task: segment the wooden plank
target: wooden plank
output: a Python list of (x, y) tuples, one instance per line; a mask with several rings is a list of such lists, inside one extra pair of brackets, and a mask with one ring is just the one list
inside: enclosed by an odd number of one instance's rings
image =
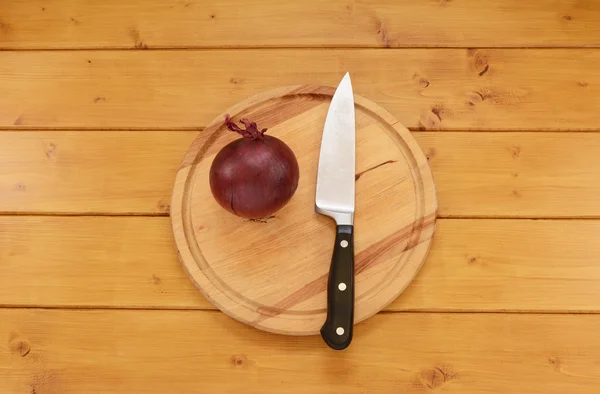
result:
[(496, 216), (525, 217), (598, 217), (600, 213), (600, 186), (598, 182), (600, 175), (600, 135), (588, 133), (420, 133), (415, 136), (430, 160), (438, 194), (439, 214), (444, 217), (463, 216), (491, 217)]
[(54, 51), (0, 52), (0, 80), (3, 93), (0, 97), (0, 128), (146, 128), (154, 129), (195, 128), (205, 125), (232, 105), (248, 97), (281, 85), (318, 84), (336, 86), (344, 72), (350, 71), (356, 92), (376, 102), (393, 113), (403, 124), (414, 129), (497, 130), (598, 130), (600, 75), (596, 71), (600, 65), (600, 51), (581, 49), (566, 50), (448, 49), (401, 49), (395, 50), (364, 49), (360, 50), (250, 50), (160, 51)]
[(169, 209), (170, 195), (176, 170), (185, 152), (197, 133), (193, 132), (132, 132), (8, 132), (0, 133), (0, 211), (33, 212), (158, 213), (167, 214)]
[(533, 394), (595, 393), (600, 382), (600, 343), (596, 340), (600, 325), (600, 315), (582, 315), (425, 314), (380, 314), (357, 326), (353, 343), (344, 353), (336, 353), (327, 348), (319, 336), (303, 337), (279, 336), (262, 332), (235, 322), (223, 314), (201, 311), (88, 311), (0, 310), (0, 335), (3, 339), (0, 355), (0, 388), (2, 392), (27, 393), (141, 392), (148, 393), (182, 392), (189, 393), (366, 393), (423, 393), (438, 389), (446, 393), (507, 393), (517, 387), (526, 387), (525, 392)]
[(56, 305), (90, 307), (181, 307), (208, 308), (210, 304), (203, 298), (187, 277), (178, 261), (168, 218), (39, 217), (0, 217), (0, 276), (2, 304), (50, 306)]
[[(32, 131), (28, 132), (0, 132), (0, 213), (34, 212), (38, 213), (147, 214), (167, 214), (176, 170), (198, 131), (113, 131), (82, 132)], [(430, 160), (438, 195), (439, 217), (600, 217), (600, 186), (597, 181), (600, 177), (600, 133), (557, 133), (523, 132), (507, 133), (413, 132), (418, 142)]]
[(477, 0), (412, 2), (407, 0), (348, 1), (344, 0), (289, 2), (262, 0), (247, 2), (241, 1), (193, 0), (177, 2), (158, 0), (127, 2), (112, 0), (96, 3), (83, 0), (72, 0), (67, 3), (43, 0), (5, 0), (0, 5), (0, 49), (120, 48), (231, 47), (461, 47), (469, 46), (512, 47), (599, 46), (600, 12), (593, 1), (545, 0), (532, 3), (515, 0), (506, 0), (483, 3)]
[[(141, 308), (179, 308), (214, 309), (192, 284), (177, 258), (168, 218), (104, 217), (7, 217), (0, 217), (0, 306), (11, 306)], [(596, 236), (600, 233), (600, 221), (496, 220), (461, 220), (445, 219), (439, 221), (430, 254), (419, 274), (409, 287), (388, 309), (394, 311), (433, 311), (600, 312), (600, 269), (597, 263), (600, 247)]]

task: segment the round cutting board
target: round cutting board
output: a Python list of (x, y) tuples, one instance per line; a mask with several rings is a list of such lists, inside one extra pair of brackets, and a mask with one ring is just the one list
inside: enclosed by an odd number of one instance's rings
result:
[[(247, 220), (231, 214), (218, 205), (212, 196), (209, 185), (209, 170), (214, 157), (221, 148), (240, 136), (226, 129), (223, 113), (201, 132), (186, 154), (176, 176), (171, 207), (172, 227), (181, 262), (204, 296), (229, 316), (262, 330), (289, 335), (309, 335), (318, 333), (326, 318), (326, 286), (335, 236), (335, 221), (314, 211), (318, 160), (323, 126), (335, 88), (310, 85), (278, 88), (247, 99), (226, 111), (237, 122), (242, 116), (256, 122), (259, 128), (268, 128), (267, 133), (284, 141), (295, 152), (300, 168), (300, 179), (297, 191), (287, 205), (271, 217), (263, 220)], [(370, 101), (355, 94), (356, 124), (355, 302), (355, 324), (374, 315), (400, 295), (417, 273), (427, 254), (435, 228), (437, 201), (431, 172), (426, 158), (408, 130), (389, 113)]]

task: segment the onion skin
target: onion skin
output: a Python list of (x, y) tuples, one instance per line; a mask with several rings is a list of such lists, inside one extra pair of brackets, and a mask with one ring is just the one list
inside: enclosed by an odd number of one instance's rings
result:
[(227, 144), (221, 149), (212, 162), (209, 175), (211, 192), (219, 205), (234, 215), (250, 219), (259, 219), (271, 216), (285, 206), (292, 197), (297, 189), (299, 178), (299, 168), (297, 160), (292, 150), (282, 141), (274, 136), (264, 135), (266, 129), (258, 131), (255, 123), (245, 119), (240, 120), (247, 128), (243, 129), (233, 123), (227, 114), (226, 121), (229, 129), (238, 133), (244, 137)]

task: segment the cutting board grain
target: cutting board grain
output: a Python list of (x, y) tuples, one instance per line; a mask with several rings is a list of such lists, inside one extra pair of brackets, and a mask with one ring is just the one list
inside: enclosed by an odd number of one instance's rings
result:
[[(599, 130), (600, 94), (600, 51), (585, 49), (528, 50), (514, 49), (359, 49), (327, 50), (323, 49), (281, 50), (96, 51), (0, 51), (0, 73), (3, 93), (0, 97), (0, 128), (177, 129), (199, 129), (212, 120), (215, 114), (248, 97), (278, 86), (309, 84), (337, 86), (341, 75), (348, 71), (352, 75), (354, 92), (374, 101), (392, 113), (406, 126), (412, 129), (441, 130)], [(61, 92), (48, 100), (48, 92)]]
[[(215, 156), (223, 146), (241, 137), (227, 129), (222, 114), (203, 130), (188, 150), (176, 175), (171, 208), (171, 217), (179, 255), (186, 270), (205, 296), (228, 315), (260, 329), (284, 334), (303, 335), (317, 334), (326, 318), (326, 287), (335, 233), (335, 221), (314, 212), (318, 160), (324, 123), (335, 88), (310, 85), (274, 89), (250, 98), (225, 111), (234, 119), (247, 118), (258, 123), (259, 127), (288, 144), (297, 157), (300, 169), (300, 182), (292, 200), (280, 211), (263, 220), (245, 220), (226, 211), (213, 199), (209, 184), (209, 170)], [(437, 203), (432, 175), (426, 158), (408, 130), (390, 114), (369, 100), (356, 95), (356, 200), (355, 233), (356, 274), (355, 323), (360, 322), (378, 312), (394, 300), (407, 286), (419, 270), (429, 249), (435, 226)]]
[[(159, 309), (216, 309), (196, 289), (180, 264), (173, 243), (170, 219), (162, 217), (100, 217), (0, 216), (0, 307), (120, 308)], [(600, 229), (600, 220), (439, 219), (436, 223), (436, 232), (427, 261), (403, 294), (387, 307), (385, 311), (498, 312), (600, 312), (600, 269), (597, 262), (600, 250), (597, 240)]]
[(593, 0), (538, 0), (534, 2), (507, 0), (484, 2), (477, 0), (436, 0), (422, 1), (400, 0), (328, 0), (305, 0), (301, 2), (263, 0), (194, 0), (180, 1), (158, 0), (130, 1), (108, 0), (101, 2), (70, 0), (68, 9), (48, 0), (3, 0), (0, 4), (0, 13), (3, 25), (0, 29), (0, 49), (45, 49), (120, 48), (137, 49), (160, 48), (307, 47), (539, 47), (573, 46), (596, 47), (600, 44), (600, 13)]
[(395, 394), (450, 393), (504, 394), (520, 387), (519, 393), (535, 394), (596, 393), (600, 384), (600, 343), (597, 339), (600, 323), (600, 315), (429, 314), (421, 313), (380, 314), (357, 326), (352, 346), (341, 354), (323, 346), (319, 337), (288, 337), (262, 332), (232, 321), (222, 314), (205, 311), (130, 311), (8, 310), (0, 310), (0, 391), (4, 393), (25, 393), (76, 394), (97, 392), (106, 393), (183, 393), (318, 394), (359, 394), (370, 393)]

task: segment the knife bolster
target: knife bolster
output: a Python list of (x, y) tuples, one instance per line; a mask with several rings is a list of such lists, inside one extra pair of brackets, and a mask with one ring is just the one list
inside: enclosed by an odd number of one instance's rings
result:
[(324, 215), (333, 218), (338, 226), (353, 226), (354, 212), (338, 212), (331, 210), (320, 208), (317, 206), (315, 207), (316, 212)]

